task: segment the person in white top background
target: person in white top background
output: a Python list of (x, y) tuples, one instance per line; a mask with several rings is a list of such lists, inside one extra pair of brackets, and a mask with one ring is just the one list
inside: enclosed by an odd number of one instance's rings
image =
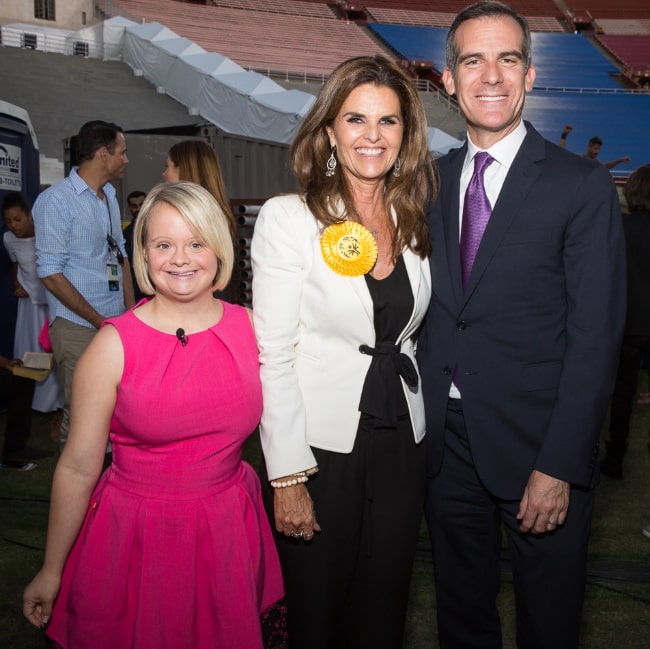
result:
[[(21, 359), (25, 352), (38, 352), (43, 350), (39, 343), (39, 335), (49, 315), (46, 290), (38, 277), (36, 269), (35, 232), (30, 208), (22, 194), (14, 191), (5, 195), (2, 205), (2, 215), (7, 229), (2, 240), (13, 264), (15, 295), (19, 298), (14, 350), (14, 358)], [(32, 406), (34, 410), (44, 413), (51, 413), (53, 425), (61, 419), (63, 403), (63, 390), (56, 377), (56, 373), (52, 371), (44, 381), (37, 381)]]

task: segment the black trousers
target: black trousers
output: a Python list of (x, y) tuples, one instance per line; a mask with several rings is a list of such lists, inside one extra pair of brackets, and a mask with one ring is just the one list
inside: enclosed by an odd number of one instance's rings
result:
[(571, 489), (569, 512), (566, 523), (551, 534), (539, 536), (521, 535), (516, 517), (520, 501), (503, 501), (491, 494), (480, 481), (474, 466), (460, 403), (451, 403), (447, 413), (445, 455), (441, 471), (434, 479), (428, 479), (426, 513), (432, 544), (436, 590), (439, 641), (442, 649), (500, 649), (502, 645), (501, 628), (496, 599), (500, 589), (500, 555), (503, 529), (507, 536), (514, 581), (517, 623), (517, 645), (519, 649), (577, 649), (586, 575), (587, 546), (594, 498), (593, 490)]
[(615, 460), (622, 460), (627, 448), (627, 440), (630, 429), (630, 422), (634, 399), (637, 390), (638, 374), (644, 354), (650, 353), (650, 336), (625, 336), (621, 349), (615, 385), (610, 407), (609, 439), (607, 443), (607, 455)]
[[(290, 539), (278, 534), (277, 541), (286, 589), (290, 649), (400, 649), (402, 642), (413, 561), (421, 524), (425, 482), (425, 460), (423, 444), (416, 445), (408, 418), (402, 418), (396, 427), (372, 430), (359, 429), (352, 453), (344, 454), (313, 449), (320, 469), (318, 476), (310, 481), (308, 486), (322, 531), (309, 543)], [(270, 518), (273, 522), (272, 493), (268, 487), (265, 495)]]
[(22, 377), (15, 376), (10, 372), (0, 368), (0, 399), (7, 407), (5, 435), (2, 456), (3, 463), (10, 461), (13, 455), (21, 452), (25, 447), (31, 431), (32, 403), (35, 387), (35, 381)]

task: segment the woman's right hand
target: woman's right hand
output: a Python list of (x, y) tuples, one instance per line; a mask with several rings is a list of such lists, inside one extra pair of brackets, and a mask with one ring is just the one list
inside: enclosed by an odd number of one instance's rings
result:
[(316, 519), (314, 505), (304, 482), (293, 486), (274, 489), (274, 510), (276, 530), (291, 538), (301, 538), (307, 541), (311, 541), (315, 532), (321, 531)]
[(41, 628), (45, 626), (51, 617), (52, 608), (60, 587), (60, 577), (41, 570), (26, 588), (23, 594), (23, 613), (28, 620), (35, 626)]

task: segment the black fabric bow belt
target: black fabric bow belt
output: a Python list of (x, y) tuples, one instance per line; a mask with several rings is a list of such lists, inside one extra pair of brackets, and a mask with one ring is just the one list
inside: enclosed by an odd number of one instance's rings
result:
[(392, 381), (385, 379), (391, 376), (399, 375), (410, 389), (415, 389), (418, 385), (418, 375), (414, 364), (410, 357), (400, 351), (400, 346), (389, 343), (380, 343), (374, 348), (364, 344), (360, 345), (359, 350), (362, 354), (371, 355), (372, 359), (364, 384), (361, 396), (359, 408), (361, 412), (380, 418), (386, 414), (386, 406), (388, 398), (395, 400), (396, 395), (386, 395), (386, 384), (393, 385)]

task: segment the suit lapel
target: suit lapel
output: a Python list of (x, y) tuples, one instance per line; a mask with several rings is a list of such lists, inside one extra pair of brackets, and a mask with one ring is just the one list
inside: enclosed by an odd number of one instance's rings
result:
[(374, 312), (372, 299), (364, 276), (359, 276), (348, 278), (351, 285), (363, 307), (370, 322), (374, 324)]
[(450, 282), (455, 300), (459, 304), (462, 300), (463, 294), (459, 244), (460, 237), (459, 222), (460, 199), (459, 195), (462, 167), (467, 151), (467, 144), (463, 147), (453, 152), (449, 160), (449, 167), (442, 178), (440, 198), (445, 245)]
[(401, 333), (398, 341), (402, 340), (406, 332), (410, 330), (411, 324), (419, 309), (419, 295), (422, 276), (422, 260), (414, 253), (407, 249), (403, 251), (402, 255), (409, 280), (413, 297), (413, 309), (408, 322), (404, 329)]
[(402, 254), (409, 279), (413, 295), (416, 303), (420, 287), (421, 273), (421, 259), (416, 255), (407, 249)]

